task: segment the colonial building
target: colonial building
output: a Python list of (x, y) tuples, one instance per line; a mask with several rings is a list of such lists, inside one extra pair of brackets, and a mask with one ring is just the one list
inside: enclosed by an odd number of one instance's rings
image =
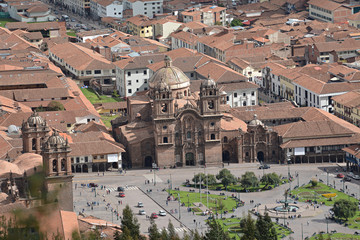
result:
[(270, 132), (259, 120), (255, 119), (249, 125), (225, 111), (228, 107), (226, 103), (226, 93), (209, 77), (201, 82), (199, 92), (190, 92), (190, 79), (178, 68), (173, 66), (170, 58), (165, 56), (165, 66), (156, 71), (149, 81), (149, 91), (144, 94), (127, 98), (128, 110), (128, 124), (115, 129), (117, 139), (127, 147), (127, 159), (123, 159), (129, 167), (151, 167), (155, 162), (159, 167), (180, 166), (218, 165), (222, 162), (235, 162), (276, 161), (279, 157), (279, 146), (276, 133)]

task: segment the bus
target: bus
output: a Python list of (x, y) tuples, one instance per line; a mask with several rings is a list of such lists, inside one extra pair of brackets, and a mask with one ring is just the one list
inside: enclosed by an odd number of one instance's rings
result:
[(65, 15), (62, 15), (61, 18), (62, 20), (67, 22), (68, 21), (70, 20), (69, 16)]

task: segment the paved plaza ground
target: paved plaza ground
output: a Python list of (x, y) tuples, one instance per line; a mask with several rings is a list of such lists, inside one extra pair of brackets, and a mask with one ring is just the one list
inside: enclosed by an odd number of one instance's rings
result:
[[(100, 173), (76, 174), (74, 178), (74, 211), (78, 213), (84, 211), (84, 215), (92, 215), (120, 225), (121, 221), (114, 212), (119, 212), (121, 217), (122, 210), (128, 203), (136, 215), (140, 209), (136, 207), (138, 201), (143, 202), (147, 216), (162, 209), (167, 211), (167, 217), (159, 217), (156, 222), (159, 228), (167, 227), (168, 221), (171, 220), (180, 236), (187, 229), (197, 229), (201, 232), (206, 231), (205, 216), (199, 216), (187, 211), (186, 207), (179, 206), (178, 200), (166, 202), (168, 194), (165, 190), (169, 188), (172, 181), (172, 188), (177, 187), (184, 191), (189, 191), (189, 188), (180, 186), (187, 179), (191, 180), (194, 174), (201, 172), (216, 174), (222, 169), (217, 167), (208, 167), (206, 168), (190, 168), (162, 169), (155, 172), (156, 185), (154, 187), (154, 173), (149, 170), (130, 170), (122, 174), (115, 172), (106, 172), (104, 176)], [(334, 185), (336, 189), (345, 188), (348, 193), (360, 198), (360, 181), (353, 180), (345, 185), (336, 177), (337, 171), (343, 172), (342, 167), (336, 164), (324, 164), (320, 165), (310, 164), (301, 164), (297, 165), (290, 165), (291, 176), (300, 175), (291, 183), (292, 188), (299, 183), (300, 185), (308, 183), (312, 177), (316, 177), (326, 183)], [(280, 219), (280, 222), (285, 222), (295, 233), (288, 237), (299, 239), (304, 238), (320, 231), (334, 230), (345, 233), (353, 233), (357, 230), (347, 228), (332, 221), (326, 221), (325, 216), (331, 207), (321, 205), (314, 213), (308, 212), (307, 217), (292, 219)], [(270, 191), (246, 193), (240, 193), (240, 199), (245, 202), (244, 206), (236, 209), (234, 213), (229, 213), (224, 217), (230, 217), (234, 215), (241, 217), (258, 204), (271, 206), (283, 198), (285, 190), (291, 185), (285, 184)], [(287, 177), (289, 169), (287, 165), (271, 165), (271, 169), (259, 170), (257, 164), (231, 164), (227, 167), (237, 178), (247, 171), (253, 171), (257, 176), (261, 177), (263, 173), (269, 173), (274, 172)], [(137, 215), (143, 233), (147, 233), (150, 222), (145, 215)], [(125, 198), (119, 198), (116, 190), (119, 185), (125, 187)], [(80, 186), (92, 182), (99, 185), (95, 193), (91, 188)], [(92, 208), (86, 203), (96, 202)], [(219, 191), (210, 191), (210, 193), (219, 195)], [(230, 192), (220, 191), (230, 196)], [(100, 185), (106, 186), (102, 191)], [(331, 173), (326, 175), (325, 169)], [(110, 194), (106, 194), (106, 190), (110, 190)], [(146, 184), (147, 180), (151, 184)], [(206, 198), (206, 193), (202, 196)], [(250, 200), (254, 201), (250, 205)], [(306, 203), (301, 205), (306, 207)]]

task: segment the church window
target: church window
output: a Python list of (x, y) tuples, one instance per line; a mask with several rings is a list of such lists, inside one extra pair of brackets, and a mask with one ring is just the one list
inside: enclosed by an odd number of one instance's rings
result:
[(213, 92), (211, 91), (210, 90), (209, 95), (213, 95)]
[(163, 125), (163, 130), (166, 130), (167, 128), (166, 124), (164, 127)]
[(201, 136), (202, 134), (202, 132), (200, 130), (198, 133), (198, 136)]
[(208, 108), (210, 109), (214, 109), (214, 101), (209, 101), (208, 104)]
[(223, 142), (226, 143), (228, 142), (228, 138), (226, 136), (223, 138)]
[(211, 134), (211, 140), (215, 140), (215, 134)]
[(163, 137), (163, 143), (168, 143), (168, 138), (167, 137)]
[(191, 131), (188, 131), (187, 134), (187, 139), (191, 139)]
[(179, 133), (177, 131), (175, 134), (176, 139), (177, 138), (179, 137)]
[(272, 154), (273, 155), (275, 155), (275, 151), (273, 149)]
[(249, 152), (246, 152), (246, 157), (250, 156), (249, 155)]
[(61, 171), (66, 171), (66, 161), (67, 160), (63, 159), (61, 161)]
[(215, 123), (213, 122), (210, 123), (211, 126), (215, 126)]
[(162, 105), (161, 103), (161, 111), (165, 113), (166, 111), (167, 113), (167, 104), (163, 103)]
[(166, 95), (164, 93), (162, 98), (166, 98)]
[(53, 167), (52, 165), (53, 172), (57, 172), (58, 170), (57, 165), (57, 161), (55, 158), (52, 162)]
[(184, 91), (184, 96), (187, 96), (187, 91)]
[(36, 140), (34, 137), (32, 140), (32, 150), (36, 150)]

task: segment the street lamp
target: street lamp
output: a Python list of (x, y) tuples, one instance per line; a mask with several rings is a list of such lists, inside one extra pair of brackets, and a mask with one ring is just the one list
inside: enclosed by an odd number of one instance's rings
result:
[(287, 155), (288, 172), (288, 178), (290, 190), (290, 194), (291, 192), (291, 181), (290, 177), (291, 179), (290, 166), (291, 156), (289, 152)]
[(155, 171), (157, 167), (157, 165), (154, 161), (152, 165), (152, 166), (154, 174), (154, 186), (156, 186), (156, 180)]
[(327, 186), (329, 186), (329, 173), (327, 168), (326, 173), (327, 171)]
[(179, 221), (181, 219), (180, 208), (180, 203), (181, 203), (180, 199), (180, 195), (178, 192), (177, 196), (178, 194), (179, 208)]

